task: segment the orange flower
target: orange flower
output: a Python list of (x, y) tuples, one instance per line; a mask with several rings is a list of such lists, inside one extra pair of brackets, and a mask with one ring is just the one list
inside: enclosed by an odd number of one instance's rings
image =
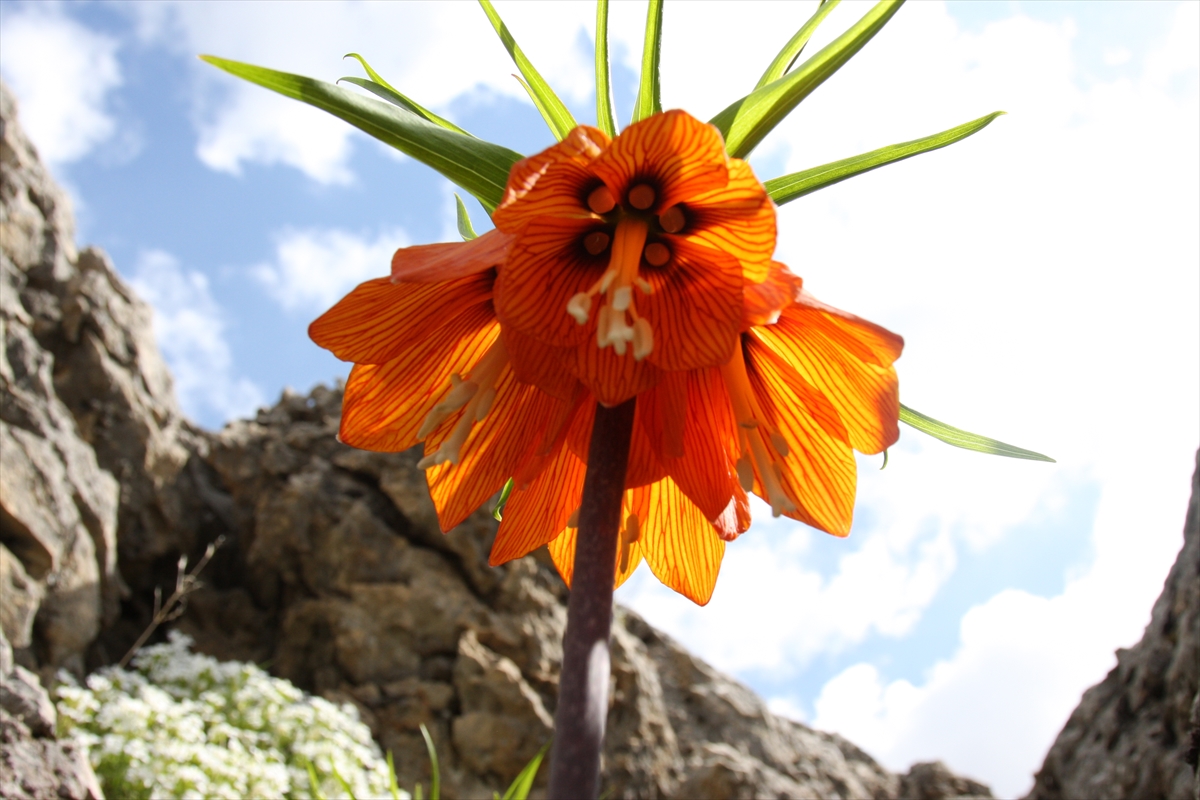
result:
[(513, 166), (494, 230), (470, 242), (419, 246), (396, 252), (392, 277), (365, 282), (310, 326), (314, 341), (355, 364), (345, 390), (341, 439), (364, 449), (397, 451), (425, 441), (425, 467), (442, 528), (448, 531), (500, 489), (510, 475), (516, 480), (490, 558), (498, 565), (546, 544), (566, 582), (571, 582), (578, 510), (596, 401), (612, 406), (637, 396), (615, 580), (619, 586), (644, 558), (661, 581), (702, 605), (712, 595), (725, 544), (749, 528), (748, 490), (759, 494), (779, 513), (842, 537), (849, 532), (855, 489), (854, 449), (876, 454), (897, 440), (898, 404), (894, 362), (903, 347), (899, 336), (820, 303), (802, 290), (800, 279), (772, 259), (775, 242), (775, 208), (745, 162), (727, 157), (717, 130), (675, 110), (636, 123), (611, 140), (599, 130), (581, 126), (560, 143)]

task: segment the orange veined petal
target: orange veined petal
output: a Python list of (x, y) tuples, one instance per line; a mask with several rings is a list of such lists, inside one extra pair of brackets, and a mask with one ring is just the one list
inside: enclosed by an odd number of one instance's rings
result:
[(520, 192), (510, 191), (513, 199), (500, 206), (493, 215), (493, 221), (497, 228), (517, 236), (531, 220), (541, 216), (600, 219), (587, 205), (589, 193), (602, 184), (581, 158), (551, 158), (542, 160), (537, 171), (523, 177), (510, 174), (509, 187), (515, 182), (526, 186)]
[(784, 310), (777, 324), (752, 330), (753, 335), (804, 379), (823, 393), (834, 406), (849, 435), (849, 443), (860, 452), (872, 454), (880, 452), (898, 440), (898, 381), (892, 362), (902, 348), (902, 340), (890, 332), (850, 315), (833, 313), (827, 307), (809, 304), (796, 304)]
[(397, 250), (392, 259), (392, 281), (418, 283), (442, 282), (484, 271), (503, 263), (512, 239), (510, 235), (494, 229), (470, 241), (417, 245)]
[(687, 226), (682, 234), (692, 241), (726, 252), (741, 262), (745, 280), (756, 284), (767, 277), (776, 244), (776, 208), (747, 162), (739, 159), (730, 159), (728, 185), (689, 199), (685, 206)]
[[(621, 520), (614, 566), (614, 588), (619, 588), (633, 573), (643, 558), (645, 537), (644, 522), (648, 514), (645, 504), (645, 494), (639, 494), (640, 490), (626, 490), (622, 499)], [(564, 528), (558, 536), (548, 543), (548, 549), (554, 563), (569, 589), (572, 582), (575, 552), (578, 536), (578, 528)], [(635, 541), (623, 536), (630, 514), (638, 516), (641, 536)]]
[(344, 361), (360, 364), (383, 364), (397, 357), (466, 310), (491, 299), (494, 272), (476, 274), (439, 284), (394, 283), (390, 278), (380, 278), (362, 283), (309, 326), (309, 336), (316, 343)]
[(778, 321), (783, 309), (791, 305), (800, 297), (803, 283), (801, 278), (791, 273), (783, 263), (773, 261), (767, 278), (759, 284), (748, 284), (743, 287), (744, 306), (742, 325), (744, 329), (757, 325), (770, 325)]
[(655, 191), (655, 202), (648, 210), (652, 213), (659, 213), (673, 205), (725, 186), (729, 179), (728, 160), (720, 133), (713, 127), (677, 109), (652, 116), (629, 126), (592, 162), (590, 168), (609, 188), (617, 198), (624, 198), (635, 180), (649, 184)]
[(613, 347), (598, 348), (594, 337), (564, 352), (563, 363), (584, 385), (595, 397), (597, 401), (609, 407), (613, 407), (638, 394), (651, 388), (661, 381), (664, 372), (648, 359), (637, 361), (630, 350), (620, 356)]
[(489, 564), (495, 566), (525, 555), (558, 536), (580, 504), (586, 467), (567, 447), (560, 447), (559, 452), (535, 480), (525, 489), (515, 488), (508, 500), (490, 555)]
[[(629, 488), (647, 484), (661, 479), (666, 473), (650, 439), (646, 434), (642, 416), (648, 412), (649, 406), (644, 409), (640, 397), (635, 410), (635, 416), (626, 471), (625, 486)], [(585, 397), (581, 403), (579, 411), (572, 423), (567, 439), (567, 444), (579, 459), (586, 464), (588, 458), (595, 415), (596, 404), (591, 397)]]
[(363, 449), (384, 452), (400, 452), (419, 442), (417, 435), (427, 413), (450, 392), (451, 374), (465, 374), (479, 361), (499, 336), (500, 327), (489, 304), (483, 303), (471, 307), (426, 336), (409, 341), (399, 356), (383, 364), (357, 364), (352, 370), (344, 391), (339, 439), (346, 444)]
[(647, 514), (642, 535), (643, 554), (651, 569), (661, 582), (700, 605), (706, 605), (711, 597), (717, 579), (725, 546), (714, 527), (668, 476), (656, 483), (632, 491), (643, 494)]
[[(785, 515), (837, 536), (847, 536), (851, 527), (856, 483), (856, 463), (844, 430), (838, 437), (835, 429), (841, 425), (832, 407), (817, 400), (820, 394), (791, 370), (784, 368), (770, 350), (751, 335), (745, 338), (746, 363), (749, 380), (766, 423), (781, 436), (786, 444), (787, 455), (776, 462), (780, 467), (777, 476), (786, 495), (796, 506), (796, 510)], [(762, 478), (756, 465), (756, 489), (766, 500)]]
[[(443, 531), (450, 531), (500, 489), (537, 447), (544, 427), (559, 401), (532, 386), (520, 383), (510, 368), (504, 367), (495, 383), (495, 396), (490, 410), (483, 420), (476, 422), (461, 449), (458, 464), (444, 463), (429, 467), (426, 472), (431, 495), (438, 512), (439, 523)], [(426, 454), (434, 453), (451, 434), (455, 422), (473, 407), (469, 405), (464, 410), (446, 420), (425, 440)]]
[(587, 339), (595, 340), (596, 313), (592, 313), (587, 323), (580, 325), (567, 311), (568, 301), (578, 293), (587, 291), (604, 273), (608, 266), (608, 254), (592, 256), (579, 244), (583, 236), (598, 225), (594, 220), (541, 217), (530, 222), (512, 247), (509, 257), (495, 283), (495, 301), (497, 314), (505, 326), (512, 326), (547, 344), (560, 347), (575, 345)]
[(750, 528), (751, 518), (748, 495), (740, 486), (736, 486), (729, 503), (720, 516), (712, 521), (715, 530), (719, 538), (725, 541), (732, 541)]
[[(657, 387), (639, 397), (638, 407), (647, 411), (640, 420), (651, 443), (662, 442), (657, 451), (664, 468), (683, 492), (710, 521), (715, 521), (726, 511), (734, 494), (740, 491), (735, 465), (740, 453), (737, 424), (719, 368), (712, 368), (681, 373), (673, 372)], [(673, 451), (669, 442), (672, 425), (681, 423), (679, 450)], [(683, 398), (673, 388), (675, 383), (682, 383)]]
[(503, 326), (502, 334), (512, 367), (520, 381), (538, 386), (541, 390), (560, 399), (567, 400), (573, 399), (580, 381), (563, 366), (563, 359), (567, 352), (563, 348), (553, 347), (521, 332), (512, 326)]
[[(560, 164), (572, 164), (580, 167), (589, 165), (612, 140), (601, 130), (588, 126), (577, 126), (563, 140), (539, 153), (518, 161), (510, 170), (503, 200), (493, 215), (493, 221), (500, 229), (516, 233), (528, 218), (522, 218), (522, 211), (511, 208), (536, 189), (551, 168)], [(581, 207), (580, 198), (574, 197), (574, 201)]]
[(728, 360), (737, 342), (743, 313), (742, 270), (738, 260), (718, 250), (694, 244), (681, 237), (662, 236), (671, 253), (670, 261), (659, 269), (644, 263), (639, 274), (652, 288), (651, 294), (636, 293), (634, 301), (638, 314), (647, 318), (653, 332), (654, 346), (647, 359), (665, 370), (683, 370), (720, 365)]

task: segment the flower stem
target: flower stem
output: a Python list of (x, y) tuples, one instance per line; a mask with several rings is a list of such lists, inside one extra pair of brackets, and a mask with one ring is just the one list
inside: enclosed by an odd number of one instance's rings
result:
[(609, 636), (611, 631), (613, 586), (621, 508), (636, 398), (610, 409), (597, 404), (583, 492), (565, 634), (548, 798), (595, 798), (598, 792), (600, 761), (608, 705), (607, 696), (610, 674)]

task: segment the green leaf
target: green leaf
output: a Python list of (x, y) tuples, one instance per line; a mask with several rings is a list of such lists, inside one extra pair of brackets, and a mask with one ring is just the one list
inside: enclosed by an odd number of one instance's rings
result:
[(440, 800), (439, 796), (440, 792), (440, 776), (438, 759), (435, 747), (432, 739), (425, 725), (422, 722), (420, 729), (425, 742), (430, 761), (431, 775), (430, 781), (429, 800)]
[(502, 521), (502, 516), (503, 510), (508, 500), (514, 486), (514, 478), (509, 478), (502, 489), (497, 503), (492, 512), (494, 518), (498, 521)]
[(614, 111), (614, 101), (609, 62), (607, 26), (608, 20), (608, 0), (597, 0), (597, 9), (595, 55), (597, 118), (597, 126), (611, 137), (616, 136), (617, 129)]
[(306, 768), (310, 783), (312, 797), (316, 800), (326, 800), (321, 788), (319, 779), (318, 779), (314, 765), (307, 757), (300, 756)]
[(426, 120), (449, 130), (469, 136), (474, 136), (451, 122), (428, 110), (405, 95), (396, 91), (389, 86), (373, 81), (351, 76), (339, 78), (339, 82), (343, 81), (348, 82), (363, 88), (390, 103), (419, 116)]
[(899, 420), (942, 441), (957, 447), (984, 453), (1015, 458), (1056, 463), (1054, 459), (1044, 455), (959, 429), (934, 419), (901, 404)]
[(331, 767), (332, 773), (333, 776), (349, 800), (357, 800), (350, 785), (339, 773), (335, 767)]
[(578, 125), (566, 107), (526, 57), (505, 25), (489, 0), (478, 0), (512, 59), (525, 79), (519, 79), (557, 139), (561, 140)]
[(841, 0), (823, 0), (812, 17), (807, 21), (784, 47), (777, 56), (760, 79), (755, 89), (759, 89), (782, 77), (792, 66), (818, 26)]
[(387, 752), (387, 759), (389, 787), (389, 791), (393, 800), (402, 800), (394, 765), (394, 759), (392, 751), (389, 749)]
[(204, 55), (201, 59), (236, 76), (326, 111), (436, 170), (477, 198), (489, 213), (495, 210), (502, 199), (510, 167), (523, 156), (506, 148), (437, 125), (412, 112), (323, 81), (235, 61)]
[(460, 196), (455, 192), (456, 204), (457, 227), (460, 234), (464, 241), (469, 241), (478, 237), (474, 229), (467, 210)]
[(547, 742), (521, 771), (504, 794), (502, 800), (527, 800), (540, 765), (551, 744)]
[(881, 0), (862, 19), (833, 42), (786, 75), (733, 103), (710, 121), (724, 136), (728, 154), (742, 159), (806, 97), (848, 61), (883, 27), (899, 8), (904, 0)]
[(997, 111), (967, 123), (921, 139), (888, 146), (859, 155), (769, 180), (764, 184), (767, 191), (778, 206), (810, 193), (879, 167), (947, 146), (968, 137), (981, 130), (1005, 112)]
[(639, 90), (635, 100), (631, 123), (639, 121), (662, 111), (660, 93), (659, 67), (661, 43), (663, 0), (650, 0), (648, 8)]

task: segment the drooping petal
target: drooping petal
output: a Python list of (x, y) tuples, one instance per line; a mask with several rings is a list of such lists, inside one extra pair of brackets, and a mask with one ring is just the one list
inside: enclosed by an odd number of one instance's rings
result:
[[(458, 464), (444, 463), (429, 468), (426, 473), (431, 495), (438, 512), (439, 523), (443, 531), (448, 531), (459, 524), (502, 487), (537, 446), (547, 420), (553, 412), (556, 399), (529, 385), (520, 383), (509, 367), (504, 367), (495, 385), (495, 397), (490, 411), (484, 419), (475, 424), (462, 447)], [(426, 453), (432, 453), (450, 436), (456, 416), (451, 418), (426, 439)]]
[(642, 536), (643, 554), (652, 571), (664, 584), (700, 605), (707, 604), (715, 586), (725, 546), (713, 526), (669, 477), (636, 491), (645, 493), (645, 505), (648, 510)]
[(532, 218), (545, 215), (569, 217), (592, 214), (586, 205), (586, 189), (598, 184), (592, 172), (585, 169), (611, 141), (603, 131), (587, 126), (579, 126), (560, 142), (541, 152), (517, 162), (510, 171), (503, 201), (493, 215), (493, 222), (499, 229), (516, 234)]
[(545, 392), (564, 400), (573, 399), (579, 380), (563, 366), (564, 349), (548, 345), (521, 332), (512, 326), (505, 326), (501, 330), (512, 368), (520, 381), (538, 386)]
[(684, 235), (696, 243), (720, 250), (740, 260), (746, 280), (752, 283), (760, 282), (767, 277), (776, 243), (776, 211), (773, 203), (747, 163), (739, 159), (729, 159), (729, 185), (691, 198), (685, 203), (688, 226)]
[(563, 363), (595, 396), (597, 401), (609, 407), (615, 406), (655, 385), (662, 379), (663, 371), (648, 359), (637, 361), (629, 350), (623, 355), (618, 355), (613, 347), (598, 348), (594, 338), (568, 350), (564, 350)]
[(766, 279), (760, 283), (743, 286), (744, 305), (742, 325), (744, 329), (757, 325), (771, 325), (778, 321), (783, 309), (791, 305), (800, 297), (802, 289), (802, 279), (791, 273), (783, 263), (771, 262), (771, 268)]
[(439, 243), (413, 246), (397, 250), (392, 259), (392, 280), (397, 282), (428, 283), (448, 281), (484, 271), (503, 263), (513, 237), (496, 228), (467, 242)]
[[(649, 514), (645, 504), (646, 496), (641, 489), (632, 489), (625, 492), (622, 499), (621, 523), (618, 533), (617, 551), (614, 567), (614, 588), (619, 588), (633, 573), (642, 560), (645, 549), (645, 520)], [(548, 549), (553, 561), (568, 589), (572, 583), (575, 553), (579, 532), (577, 528), (564, 528), (558, 536), (548, 543)], [(621, 533), (625, 528), (626, 521), (631, 514), (638, 514), (643, 533), (639, 540), (624, 543), (627, 553), (623, 565)]]
[[(634, 424), (626, 470), (625, 487), (632, 487), (644, 485), (661, 479), (666, 473), (649, 438), (644, 432), (644, 425), (640, 418), (649, 411), (650, 406), (642, 403), (640, 398), (635, 410)], [(572, 424), (567, 440), (567, 444), (579, 459), (586, 463), (588, 458), (596, 407), (596, 403), (588, 398), (582, 404)]]
[(748, 496), (740, 486), (736, 486), (730, 499), (729, 503), (720, 516), (712, 521), (718, 537), (725, 541), (733, 541), (749, 529), (751, 522)]
[(483, 272), (440, 284), (394, 283), (390, 278), (380, 278), (362, 283), (309, 326), (309, 338), (342, 360), (362, 364), (382, 364), (392, 360), (430, 335), (441, 326), (467, 309), (491, 298), (494, 273)]
[(515, 489), (508, 499), (488, 563), (495, 566), (525, 555), (553, 539), (565, 528), (570, 517), (579, 506), (586, 468), (567, 447), (561, 447), (556, 457), (526, 489)]
[(694, 244), (682, 237), (663, 236), (673, 254), (670, 263), (663, 269), (644, 267), (640, 274), (654, 290), (648, 295), (638, 292), (636, 299), (638, 312), (648, 320), (654, 333), (654, 347), (647, 359), (666, 370), (684, 370), (718, 365), (728, 360), (736, 343), (743, 313), (742, 270), (738, 260), (718, 250)]
[(596, 224), (594, 220), (541, 217), (530, 222), (511, 249), (509, 257), (495, 282), (495, 300), (497, 315), (506, 326), (512, 326), (547, 344), (564, 347), (595, 339), (596, 314), (594, 309), (588, 323), (581, 325), (567, 312), (568, 301), (577, 293), (586, 292), (604, 273), (607, 267), (607, 255), (591, 256), (578, 242)]
[(423, 338), (415, 339), (395, 358), (383, 364), (357, 364), (352, 370), (344, 391), (342, 416), (339, 437), (345, 444), (363, 449), (384, 452), (400, 452), (418, 443), (417, 433), (427, 414), (449, 392), (451, 374), (464, 374), (479, 361), (499, 336), (499, 326), (489, 305), (484, 303), (472, 307)]
[(648, 182), (656, 192), (655, 203), (648, 209), (652, 213), (659, 213), (673, 205), (725, 186), (729, 180), (727, 160), (721, 135), (714, 127), (692, 117), (685, 112), (673, 110), (647, 118), (628, 127), (591, 163), (591, 169), (619, 199), (624, 196), (635, 180)]
[(845, 431), (839, 437), (836, 432), (841, 423), (830, 405), (822, 408), (816, 399), (820, 394), (791, 371), (784, 369), (768, 348), (753, 337), (747, 337), (746, 344), (748, 377), (766, 421), (786, 442), (788, 454), (780, 462), (780, 482), (785, 492), (798, 509), (785, 515), (837, 536), (848, 536), (852, 519), (856, 480), (856, 464)]
[(898, 437), (898, 380), (892, 364), (904, 345), (901, 338), (878, 326), (809, 299), (785, 309), (776, 325), (754, 329), (754, 335), (803, 378), (817, 388), (832, 402), (848, 432), (851, 445), (862, 453), (878, 453), (895, 443)]

